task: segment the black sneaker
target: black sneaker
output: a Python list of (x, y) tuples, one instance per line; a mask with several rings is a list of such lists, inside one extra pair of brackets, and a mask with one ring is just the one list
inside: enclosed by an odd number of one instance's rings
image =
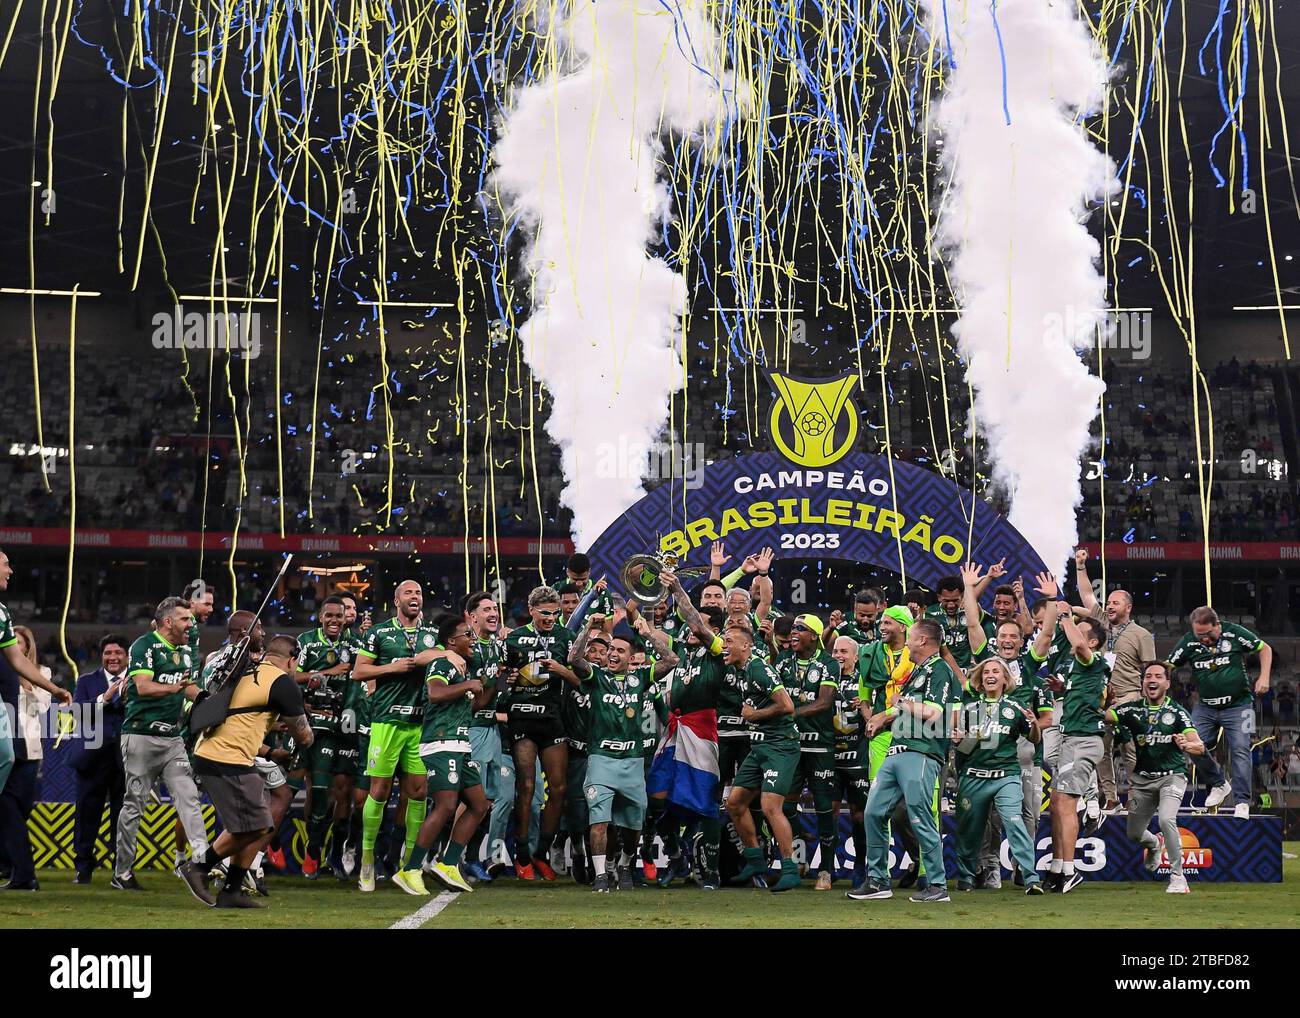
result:
[(898, 882), (899, 889), (909, 889), (915, 886), (919, 878), (919, 863), (913, 863), (901, 873)]
[(627, 867), (619, 866), (616, 871), (617, 879), (617, 889), (621, 891), (631, 891), (635, 886), (631, 870)]
[[(973, 882), (973, 889), (986, 889), (987, 885), (987, 871), (980, 870), (975, 874)], [(959, 884), (958, 889), (963, 890)], [(964, 889), (972, 889), (970, 886)]]
[(1013, 880), (1015, 886), (1021, 887), (1025, 886), (1024, 877), (1017, 864), (1014, 869)]
[(969, 892), (974, 889), (971, 881), (963, 880), (959, 880), (957, 883), (956, 888), (958, 892)]
[(706, 871), (703, 875), (700, 884), (700, 888), (705, 891), (714, 891), (718, 890), (721, 884), (720, 874), (716, 871)]
[(214, 902), (215, 908), (258, 909), (265, 909), (267, 905), (250, 896), (241, 889), (228, 891), (223, 889), (216, 897)]
[(596, 893), (609, 893), (610, 889), (609, 881), (609, 877), (607, 873), (599, 873), (594, 878), (592, 884), (592, 891)]
[(269, 891), (266, 883), (264, 871), (260, 869), (251, 872), (255, 892), (262, 897), (269, 897)]
[(1027, 886), (1024, 893), (1028, 896), (1034, 896), (1043, 895), (1045, 892), (1042, 882), (1036, 881)]
[(853, 900), (882, 900), (892, 898), (893, 891), (889, 884), (876, 882), (868, 879), (864, 884), (847, 892), (846, 897)]
[(583, 885), (591, 883), (588, 864), (585, 856), (575, 856), (572, 861), (570, 867), (570, 874), (576, 884)]
[(74, 876), (73, 885), (91, 885), (92, 876), (90, 872), (84, 871), (78, 871)]
[(129, 874), (125, 877), (121, 877), (114, 875), (110, 882), (110, 886), (114, 889), (126, 891), (142, 892), (145, 890), (133, 874)]
[(945, 885), (930, 885), (908, 898), (911, 902), (933, 903), (947, 903), (951, 901)]
[(195, 898), (206, 905), (212, 906), (217, 902), (208, 887), (207, 874), (201, 870), (191, 861), (187, 861), (176, 869), (177, 874), (185, 883)]
[(30, 881), (16, 882), (11, 879), (1, 889), (7, 891), (35, 891), (39, 890), (39, 881), (33, 877)]
[(1083, 882), (1083, 878), (1081, 874), (1076, 872), (1064, 878), (1060, 891), (1060, 893), (1068, 893), (1073, 889)]

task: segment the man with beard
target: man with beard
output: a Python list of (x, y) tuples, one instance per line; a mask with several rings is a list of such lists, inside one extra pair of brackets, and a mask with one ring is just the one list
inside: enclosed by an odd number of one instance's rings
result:
[[(530, 593), (527, 605), (532, 622), (511, 632), (506, 640), (506, 661), (513, 678), (507, 701), (508, 729), (515, 772), (516, 876), (522, 880), (532, 881), (539, 875), (548, 882), (557, 878), (547, 859), (562, 817), (567, 786), (568, 752), (563, 720), (563, 671), (575, 634), (558, 623), (561, 597), (553, 587), (539, 586)], [(536, 851), (529, 852), (531, 804), (536, 784), (535, 772), (539, 757), (547, 788)]]
[[(471, 648), (467, 663), (467, 678), (478, 680), (487, 694), (483, 705), (473, 711), (469, 729), (470, 759), (477, 768), (487, 800), (493, 805), (501, 794), (499, 779), (501, 771), (502, 745), (496, 719), (497, 705), (502, 693), (501, 666), (504, 659), (504, 645), (501, 634), (499, 605), (487, 590), (468, 595), (462, 604), (462, 611), (472, 639)], [(480, 859), (482, 841), (490, 826), (485, 820), (475, 831), (469, 843), (464, 869), (473, 878), (484, 884), (492, 880)]]
[(880, 615), (887, 606), (884, 592), (878, 588), (871, 587), (857, 591), (854, 598), (852, 619), (845, 619), (843, 613), (837, 609), (829, 615), (829, 629), (836, 637), (845, 636), (855, 641), (859, 647), (880, 639), (879, 624)]
[[(857, 642), (846, 636), (835, 638), (831, 654), (837, 665), (838, 693), (837, 710), (834, 716), (834, 799), (831, 818), (837, 823), (841, 805), (847, 801), (849, 807), (854, 847), (853, 887), (859, 887), (866, 881), (864, 812), (869, 790), (869, 762), (862, 715), (871, 709), (861, 699), (859, 666), (860, 652)], [(816, 889), (830, 889), (830, 881), (823, 887), (820, 878)]]
[(344, 732), (344, 711), (350, 689), (357, 685), (350, 678), (355, 650), (344, 634), (345, 610), (341, 597), (331, 596), (324, 599), (318, 612), (319, 626), (297, 636), (297, 656), (288, 673), (302, 686), (309, 720), (316, 737), (305, 754), (310, 783), (310, 808), (307, 823), (307, 837), (302, 870), (307, 879), (316, 879), (321, 863), (321, 851), (332, 822), (334, 852), (340, 854), (346, 835), (355, 777), (359, 768), (354, 732)]
[[(1133, 619), (1134, 602), (1131, 593), (1121, 589), (1110, 591), (1103, 606), (1094, 596), (1086, 565), (1088, 554), (1085, 548), (1075, 551), (1077, 583), (1081, 603), (1089, 616), (1105, 623), (1107, 630), (1107, 654), (1111, 661), (1111, 683), (1112, 707), (1142, 699), (1142, 670), (1144, 663), (1155, 659), (1154, 636)], [(1112, 752), (1112, 737), (1108, 728), (1105, 738), (1103, 761), (1097, 773), (1105, 810), (1112, 811), (1118, 808), (1119, 802)], [(1136, 758), (1133, 742), (1122, 742), (1122, 753), (1127, 772), (1132, 776)]]
[(369, 790), (363, 811), (362, 857), (359, 887), (364, 893), (375, 890), (375, 845), (396, 772), (402, 771), (401, 791), (405, 799), (406, 855), (414, 843), (426, 814), (427, 780), (419, 749), (425, 700), (423, 676), (428, 664), (438, 656), (436, 632), (423, 621), (423, 590), (418, 582), (407, 579), (398, 584), (394, 595), (395, 617), (370, 628), (358, 652), (352, 676), (359, 682), (375, 681), (375, 690), (370, 699), (371, 724), (366, 773), (369, 778)]
[(633, 650), (630, 638), (618, 632), (611, 638), (605, 667), (589, 665), (585, 655), (586, 643), (603, 624), (601, 616), (592, 616), (570, 651), (569, 664), (573, 677), (564, 679), (590, 693), (587, 735), (588, 757), (585, 792), (588, 804), (594, 892), (605, 893), (610, 889), (606, 866), (609, 826), (613, 822), (620, 832), (621, 852), (616, 870), (618, 890), (630, 890), (633, 886), (631, 872), (647, 804), (642, 745), (643, 701), (655, 695), (655, 683), (679, 663), (663, 634), (652, 629), (643, 617), (634, 613), (633, 624), (638, 634), (655, 649), (656, 663), (629, 671)]
[[(961, 607), (963, 596), (963, 584), (960, 576), (948, 576), (940, 578), (936, 585), (938, 603), (925, 610), (924, 617), (939, 623), (944, 635), (944, 642), (959, 669), (964, 671), (970, 668), (972, 663), (968, 632), (968, 621)], [(990, 581), (1005, 575), (1004, 560), (991, 566), (988, 573), (979, 583), (973, 593), (977, 605)], [(976, 621), (988, 638), (992, 638), (992, 622), (980, 608)], [(1014, 612), (1014, 597), (1012, 597), (1012, 611)]]

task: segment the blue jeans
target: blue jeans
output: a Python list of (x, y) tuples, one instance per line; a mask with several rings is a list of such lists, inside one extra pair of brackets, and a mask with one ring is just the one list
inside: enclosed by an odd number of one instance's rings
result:
[(1222, 770), (1210, 754), (1218, 744), (1221, 732), (1226, 737), (1230, 755), (1234, 805), (1251, 803), (1252, 771), (1251, 744), (1256, 731), (1253, 703), (1235, 707), (1215, 708), (1198, 701), (1191, 714), (1193, 724), (1206, 748), (1205, 755), (1192, 758), (1198, 775), (1207, 788), (1221, 784), (1223, 780)]
[(925, 871), (930, 885), (945, 886), (946, 878), (941, 837), (934, 811), (934, 798), (941, 767), (940, 762), (921, 753), (906, 751), (885, 757), (872, 782), (865, 813), (868, 873), (872, 880), (886, 885), (890, 884), (888, 823), (900, 799), (906, 803), (908, 816), (919, 844)]
[[(509, 748), (502, 747), (496, 763), (496, 796), (491, 806), (487, 852), (489, 863), (505, 857), (505, 838), (508, 824), (512, 816), (515, 800), (515, 766)], [(534, 799), (532, 806), (528, 848), (530, 853), (536, 850), (540, 831), (540, 812), (545, 793), (540, 758), (537, 763)]]

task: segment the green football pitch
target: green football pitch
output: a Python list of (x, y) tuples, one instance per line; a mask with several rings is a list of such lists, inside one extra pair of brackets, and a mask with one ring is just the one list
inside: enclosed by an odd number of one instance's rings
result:
[(886, 902), (851, 902), (844, 897), (848, 881), (839, 881), (831, 893), (814, 891), (810, 880), (800, 889), (780, 895), (757, 889), (728, 889), (707, 893), (686, 885), (597, 895), (563, 877), (553, 884), (524, 884), (507, 877), (467, 894), (415, 898), (384, 881), (372, 895), (327, 878), (310, 883), (300, 877), (270, 878), (268, 909), (255, 911), (212, 910), (195, 901), (177, 878), (160, 870), (141, 875), (146, 894), (110, 890), (108, 871), (98, 871), (90, 887), (73, 886), (69, 870), (42, 870), (39, 893), (0, 892), (0, 928), (383, 928), (401, 924), (403, 928), (970, 928), (1293, 927), (1300, 912), (1300, 861), (1295, 858), (1300, 843), (1287, 843), (1282, 884), (1192, 884), (1191, 895), (1166, 895), (1163, 882), (1132, 884), (1087, 882), (1068, 896), (1027, 897), (1008, 882), (1002, 890), (954, 894), (951, 905), (913, 905), (902, 891)]

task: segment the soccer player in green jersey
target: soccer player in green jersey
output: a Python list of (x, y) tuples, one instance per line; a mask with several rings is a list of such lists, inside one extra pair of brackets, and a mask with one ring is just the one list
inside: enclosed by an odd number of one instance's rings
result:
[(1015, 682), (1005, 659), (992, 656), (975, 665), (968, 678), (967, 693), (952, 736), (958, 759), (957, 858), (959, 892), (972, 890), (990, 812), (996, 808), (1010, 844), (1012, 855), (1026, 879), (1026, 894), (1037, 895), (1044, 893), (1035, 865), (1034, 848), (1021, 817), (1022, 795), (1017, 743), (1022, 736), (1035, 744), (1042, 738), (1036, 714), (1007, 695)]
[(853, 640), (860, 647), (870, 642), (880, 640), (879, 619), (887, 604), (887, 598), (882, 590), (873, 587), (859, 590), (855, 594), (853, 608), (853, 618), (846, 620), (842, 612), (838, 609), (830, 613), (828, 624), (828, 633), (833, 632), (835, 638), (846, 636)]
[[(1235, 818), (1249, 818), (1252, 776), (1251, 742), (1256, 730), (1253, 696), (1262, 696), (1270, 687), (1273, 652), (1271, 646), (1245, 627), (1222, 621), (1213, 609), (1205, 605), (1194, 610), (1189, 617), (1192, 632), (1183, 636), (1168, 658), (1173, 670), (1189, 665), (1198, 694), (1191, 716), (1206, 750), (1198, 765), (1201, 779), (1211, 791), (1206, 805), (1215, 805), (1233, 794)], [(1231, 759), (1232, 782), (1225, 782), (1221, 769), (1211, 755), (1221, 736), (1226, 738)], [(1258, 653), (1261, 665), (1258, 679), (1251, 685), (1245, 658)]]
[(824, 628), (820, 619), (809, 613), (792, 619), (789, 651), (777, 660), (775, 667), (777, 677), (795, 705), (795, 721), (800, 743), (800, 761), (787, 796), (786, 815), (788, 820), (798, 823), (797, 805), (802, 788), (806, 785), (811, 791), (815, 807), (819, 853), (817, 889), (828, 890), (832, 888), (837, 839), (834, 806), (835, 797), (834, 718), (839, 689), (839, 665), (821, 649), (821, 638)]
[(134, 641), (129, 652), (128, 677), (121, 739), (125, 774), (125, 795), (118, 823), (113, 888), (124, 890), (141, 891), (133, 873), (139, 827), (153, 783), (161, 778), (170, 792), (191, 848), (191, 860), (180, 865), (178, 871), (193, 891), (194, 864), (205, 860), (209, 844), (199, 804), (199, 794), (184, 746), (184, 700), (194, 700), (199, 690), (193, 682), (192, 654), (187, 642), (193, 616), (187, 603), (176, 597), (167, 597), (157, 606), (154, 616), (155, 628)]
[[(469, 733), (474, 710), (483, 709), (492, 697), (492, 689), (467, 673), (474, 638), (464, 617), (448, 616), (438, 623), (437, 641), (449, 654), (430, 663), (427, 672), (427, 702), (423, 717), (420, 750), (435, 808), (426, 818), (400, 872), (394, 875), (394, 883), (409, 894), (428, 895), (420, 871), (447, 824), (455, 817), (447, 848), (429, 870), (450, 890), (472, 891), (459, 869), (465, 847), (490, 808), (483, 789), (480, 767), (472, 757)], [(466, 808), (455, 816), (461, 802)]]
[[(1099, 621), (1086, 617), (1076, 624), (1068, 604), (1059, 600), (1056, 580), (1049, 572), (1037, 576), (1038, 592), (1045, 598), (1044, 631), (1054, 630), (1058, 623), (1070, 643), (1071, 655), (1063, 678), (1054, 675), (1049, 682), (1055, 692), (1064, 694), (1061, 721), (1061, 738), (1055, 770), (1051, 803), (1053, 856), (1045, 889), (1057, 893), (1068, 893), (1083, 880), (1075, 870), (1074, 857), (1079, 830), (1078, 799), (1095, 789), (1096, 769), (1103, 752), (1104, 711), (1108, 692), (1109, 665), (1102, 653), (1105, 643), (1105, 630)], [(1036, 650), (1042, 648), (1045, 633), (1040, 633)]]
[(866, 810), (868, 879), (859, 892), (849, 892), (856, 899), (870, 900), (892, 898), (889, 868), (888, 823), (899, 801), (905, 802), (924, 864), (927, 886), (910, 897), (913, 902), (949, 902), (938, 820), (933, 808), (937, 784), (946, 755), (949, 736), (949, 704), (956, 699), (958, 679), (941, 654), (945, 632), (937, 621), (924, 618), (913, 623), (908, 631), (907, 647), (913, 667), (892, 706), (871, 716), (866, 729), (871, 738), (889, 726), (892, 731), (891, 743), (872, 783)]
[[(831, 654), (837, 665), (838, 693), (837, 708), (833, 717), (834, 739), (834, 801), (832, 807), (832, 819), (837, 822), (841, 805), (848, 802), (854, 847), (853, 887), (860, 887), (865, 881), (865, 844), (864, 810), (869, 790), (868, 752), (864, 730), (864, 717), (871, 709), (861, 698), (859, 665), (860, 653), (858, 642), (849, 637), (840, 635), (834, 642)], [(831, 889), (831, 880), (826, 880), (824, 888), (819, 875), (817, 890)]]
[[(1204, 755), (1205, 747), (1187, 711), (1168, 696), (1171, 674), (1169, 666), (1162, 662), (1149, 662), (1144, 666), (1142, 676), (1142, 700), (1122, 703), (1106, 711), (1106, 721), (1116, 728), (1116, 740), (1136, 744), (1136, 765), (1132, 776), (1128, 809), (1127, 836), (1145, 847), (1145, 867), (1152, 874), (1158, 869), (1162, 850), (1168, 855), (1170, 870), (1167, 893), (1188, 893), (1189, 889), (1183, 872), (1181, 840), (1176, 819), (1187, 788), (1187, 755)], [(1162, 837), (1158, 838), (1147, 829), (1150, 821), (1157, 813)]]
[[(561, 599), (553, 587), (539, 586), (530, 593), (527, 604), (532, 622), (511, 632), (506, 639), (506, 662), (511, 674), (511, 687), (506, 699), (509, 738), (515, 770), (516, 876), (523, 880), (533, 880), (539, 875), (548, 882), (557, 878), (548, 860), (563, 813), (567, 779), (568, 751), (562, 715), (563, 675), (575, 634), (558, 623)], [(546, 780), (547, 793), (540, 820), (540, 829), (536, 850), (529, 853), (529, 834), (538, 758)]]
[[(933, 620), (940, 625), (944, 634), (944, 641), (958, 668), (964, 671), (971, 666), (971, 651), (968, 633), (968, 621), (961, 607), (963, 598), (963, 583), (960, 576), (947, 576), (939, 579), (936, 585), (938, 603), (926, 609), (923, 617)], [(973, 594), (977, 604), (993, 574), (992, 568), (989, 574), (980, 581)], [(981, 608), (978, 621), (987, 636), (992, 636), (992, 623)]]
[(793, 833), (783, 808), (800, 763), (799, 737), (794, 718), (795, 704), (770, 665), (754, 655), (754, 636), (749, 627), (731, 623), (724, 634), (725, 662), (740, 675), (743, 700), (740, 714), (749, 731), (750, 747), (733, 780), (726, 807), (742, 844), (744, 864), (733, 881), (742, 884), (765, 874), (767, 865), (750, 810), (751, 803), (758, 795), (763, 814), (777, 842), (781, 857), (781, 878), (769, 889), (775, 893), (799, 886), (800, 879), (793, 853)]
[(335, 849), (340, 851), (346, 836), (353, 789), (352, 784), (358, 769), (355, 733), (343, 731), (344, 713), (350, 691), (360, 685), (350, 679), (355, 651), (344, 633), (345, 608), (341, 597), (331, 595), (323, 600), (318, 611), (319, 627), (297, 636), (297, 654), (289, 673), (303, 689), (305, 704), (315, 740), (305, 755), (310, 781), (307, 839), (302, 870), (307, 879), (315, 879), (319, 873), (322, 846), (331, 827)]
[(587, 733), (588, 757), (585, 790), (588, 805), (594, 892), (607, 893), (610, 888), (606, 867), (610, 824), (618, 828), (621, 851), (616, 872), (618, 890), (630, 890), (634, 886), (631, 874), (647, 804), (642, 746), (642, 723), (645, 699), (654, 697), (656, 681), (674, 668), (679, 660), (668, 645), (667, 636), (652, 629), (643, 617), (634, 611), (631, 616), (637, 633), (653, 647), (656, 657), (655, 663), (631, 670), (633, 653), (632, 640), (619, 630), (610, 639), (606, 667), (592, 666), (586, 659), (586, 645), (594, 630), (603, 632), (603, 617), (592, 615), (570, 650), (568, 662), (571, 676), (564, 679), (590, 693)]
[[(499, 796), (500, 759), (502, 755), (502, 746), (496, 718), (497, 704), (502, 692), (501, 668), (504, 657), (504, 644), (501, 638), (499, 605), (488, 591), (479, 591), (468, 596), (462, 604), (463, 616), (469, 627), (472, 641), (467, 674), (481, 683), (488, 694), (482, 707), (475, 709), (471, 721), (469, 735), (472, 760), (476, 762), (488, 802), (494, 804)], [(485, 821), (475, 832), (468, 846), (465, 870), (471, 877), (484, 884), (493, 880), (480, 860), (482, 842), (490, 827)]]
[(398, 584), (394, 594), (395, 617), (368, 630), (358, 651), (352, 674), (356, 681), (375, 681), (375, 690), (370, 699), (371, 724), (366, 773), (370, 780), (368, 794), (363, 810), (362, 857), (359, 888), (366, 893), (375, 890), (374, 848), (396, 772), (402, 771), (401, 791), (407, 798), (405, 810), (406, 851), (408, 855), (426, 815), (427, 780), (419, 749), (425, 698), (423, 674), (431, 660), (444, 655), (436, 650), (436, 632), (423, 622), (423, 591), (418, 581), (406, 580)]

